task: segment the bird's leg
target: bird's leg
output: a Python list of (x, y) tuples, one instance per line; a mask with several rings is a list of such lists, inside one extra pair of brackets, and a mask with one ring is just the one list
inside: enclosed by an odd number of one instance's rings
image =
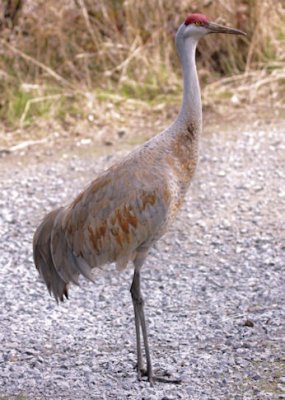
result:
[[(174, 383), (176, 384), (181, 383), (181, 379), (169, 379), (159, 376), (154, 376), (153, 374), (150, 354), (148, 340), (147, 329), (144, 312), (144, 301), (141, 293), (140, 286), (140, 270), (135, 268), (132, 284), (130, 289), (132, 297), (134, 309), (135, 317), (136, 334), (137, 350), (137, 360), (138, 378), (140, 381), (143, 375), (147, 376), (149, 382), (153, 385), (154, 381), (164, 382), (169, 383)], [(142, 332), (147, 366), (146, 372), (143, 368), (141, 348), (140, 328)]]
[[(147, 336), (143, 330), (143, 335), (144, 345), (146, 349), (147, 367), (147, 371), (143, 370), (143, 365), (141, 348), (141, 344), (140, 329), (147, 331), (146, 330), (146, 326), (144, 317), (143, 304), (143, 300), (140, 289), (140, 271), (136, 269), (135, 270), (132, 283), (130, 291), (132, 296), (135, 318), (136, 335), (137, 355), (137, 365), (138, 379), (141, 380), (142, 375), (149, 375), (149, 371), (151, 372), (152, 370), (149, 351)], [(141, 322), (141, 313), (143, 316), (143, 325)]]
[(134, 300), (133, 301), (134, 310), (135, 318), (136, 335), (137, 355), (137, 367), (138, 377), (139, 381), (141, 378), (141, 374), (143, 370), (143, 365), (141, 348), (140, 331), (140, 325), (139, 316), (137, 311), (137, 307)]

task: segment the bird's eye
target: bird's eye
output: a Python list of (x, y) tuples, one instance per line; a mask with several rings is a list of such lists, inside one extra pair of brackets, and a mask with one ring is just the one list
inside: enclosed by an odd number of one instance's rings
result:
[(195, 24), (199, 26), (203, 25), (202, 24), (200, 21), (196, 21)]

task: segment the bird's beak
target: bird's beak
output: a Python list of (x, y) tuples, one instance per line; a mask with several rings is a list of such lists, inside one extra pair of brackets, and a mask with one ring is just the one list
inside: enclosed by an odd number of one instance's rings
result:
[(212, 22), (209, 22), (207, 26), (208, 31), (210, 31), (207, 33), (220, 33), (231, 34), (242, 35), (246, 36), (247, 34), (244, 32), (240, 30), (223, 26)]

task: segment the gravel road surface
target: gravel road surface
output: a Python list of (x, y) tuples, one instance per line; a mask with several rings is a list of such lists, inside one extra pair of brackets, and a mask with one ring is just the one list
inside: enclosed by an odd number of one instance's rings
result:
[(30, 161), (16, 162), (7, 156), (0, 161), (0, 296), (2, 305), (0, 309), (0, 399), (31, 400), (53, 399), (180, 400), (270, 400), (285, 399), (285, 130), (277, 126), (275, 128), (238, 132), (215, 133), (202, 139), (200, 163), (196, 177), (188, 194), (186, 202), (174, 226), (150, 253), (142, 273), (143, 286), (154, 370), (166, 370), (174, 376), (182, 378), (182, 385), (158, 384), (153, 388), (146, 382), (137, 382), (134, 368), (136, 360), (134, 318), (129, 289), (132, 277), (132, 267), (119, 274), (112, 265), (102, 271), (97, 271), (95, 285), (82, 279), (80, 287), (71, 287), (70, 300), (58, 306), (38, 278), (32, 259), (31, 241), (35, 227), (46, 212), (56, 206), (67, 202), (102, 170), (115, 161), (116, 157), (97, 157), (86, 151), (85, 157), (68, 154), (37, 161), (35, 150), (30, 153)]

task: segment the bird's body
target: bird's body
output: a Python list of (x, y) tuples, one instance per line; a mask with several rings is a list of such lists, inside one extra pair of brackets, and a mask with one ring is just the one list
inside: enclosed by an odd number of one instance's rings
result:
[[(59, 208), (46, 216), (35, 236), (34, 243), (35, 255), (44, 250), (39, 238), (46, 237), (47, 248), (46, 252), (50, 251), (53, 263), (43, 264), (36, 262), (43, 276), (47, 268), (56, 270), (57, 274), (50, 273), (49, 287), (57, 299), (62, 299), (67, 289), (68, 282), (77, 282), (80, 272), (88, 278), (92, 278), (91, 269), (115, 261), (119, 270), (124, 269), (129, 261), (140, 260), (144, 259), (149, 249), (165, 232), (174, 219), (182, 203), (196, 167), (198, 151), (197, 152), (198, 134), (195, 128), (190, 126), (185, 129), (179, 121), (164, 132), (150, 140), (119, 162), (111, 167), (95, 180), (67, 206)], [(56, 286), (54, 280), (62, 280), (62, 286)], [(177, 136), (177, 125), (181, 127)], [(50, 224), (51, 219), (55, 220)]]
[[(200, 91), (195, 62), (195, 51), (198, 39), (205, 34), (201, 27), (201, 23), (211, 25), (205, 20), (200, 20), (199, 28), (191, 19), (194, 13), (180, 27), (176, 36), (176, 44), (183, 68), (184, 90), (182, 106), (178, 117), (170, 127), (141, 146), (99, 176), (70, 204), (53, 211), (45, 217), (34, 236), (34, 257), (35, 263), (49, 290), (58, 301), (67, 296), (69, 282), (77, 283), (80, 274), (93, 281), (91, 270), (107, 263), (116, 262), (118, 270), (124, 269), (129, 261), (133, 262), (135, 271), (131, 290), (135, 314), (138, 363), (139, 378), (143, 370), (140, 343), (140, 330), (142, 331), (147, 361), (147, 378), (152, 382), (154, 378), (152, 373), (143, 308), (143, 302), (140, 290), (140, 270), (151, 246), (165, 233), (175, 217), (182, 204), (197, 165), (199, 137), (202, 129), (202, 112)], [(229, 33), (241, 33), (224, 27)], [(212, 29), (222, 28), (215, 24), (211, 24)]]

